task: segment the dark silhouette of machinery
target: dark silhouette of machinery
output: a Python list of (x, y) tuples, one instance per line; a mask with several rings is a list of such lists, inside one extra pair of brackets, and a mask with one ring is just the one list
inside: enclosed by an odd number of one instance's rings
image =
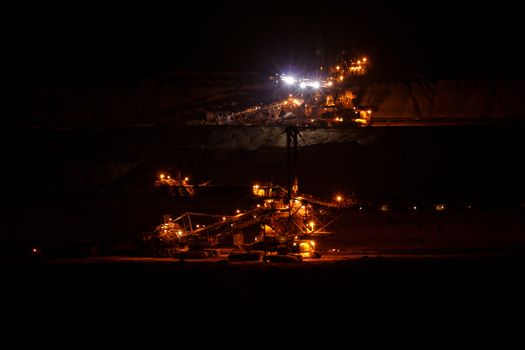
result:
[(207, 186), (211, 183), (211, 180), (195, 185), (189, 183), (190, 180), (189, 177), (182, 177), (179, 170), (178, 176), (174, 178), (167, 174), (161, 173), (155, 181), (154, 186), (157, 188), (166, 190), (168, 194), (175, 196), (194, 196), (197, 189)]

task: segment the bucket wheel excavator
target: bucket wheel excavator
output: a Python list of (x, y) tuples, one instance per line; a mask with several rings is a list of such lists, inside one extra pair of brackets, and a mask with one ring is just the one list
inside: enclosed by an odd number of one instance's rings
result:
[(169, 256), (195, 258), (203, 258), (220, 254), (228, 251), (220, 248), (226, 246), (235, 247), (229, 251), (230, 260), (266, 260), (270, 261), (295, 260), (321, 257), (316, 248), (315, 237), (329, 233), (326, 229), (350, 207), (354, 204), (353, 200), (337, 196), (329, 200), (299, 192), (297, 168), (299, 128), (292, 126), (287, 126), (284, 131), (286, 136), (287, 180), (286, 187), (270, 183), (252, 185), (252, 195), (257, 203), (247, 211), (239, 211), (234, 215), (226, 215), (186, 212), (175, 218), (169, 215), (164, 215), (164, 222), (156, 228), (155, 232), (145, 238), (149, 251), (158, 256)]

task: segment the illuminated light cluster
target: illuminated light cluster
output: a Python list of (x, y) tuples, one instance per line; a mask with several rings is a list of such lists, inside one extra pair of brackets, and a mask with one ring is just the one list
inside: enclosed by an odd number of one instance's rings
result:
[(438, 204), (435, 206), (435, 210), (440, 211), (444, 210), (445, 209), (445, 205), (443, 204)]
[(318, 81), (312, 81), (304, 80), (299, 83), (299, 87), (302, 89), (306, 89), (304, 88), (310, 87), (314, 89), (318, 89), (321, 87), (321, 83)]
[(354, 121), (362, 126), (365, 126), (369, 124), (371, 119), (372, 110), (368, 109), (369, 110), (360, 110), (355, 112), (359, 114), (359, 117), (352, 120)]
[(348, 73), (352, 75), (357, 75), (364, 74), (369, 63), (367, 57), (363, 57), (356, 60), (351, 60), (349, 66), (345, 65), (345, 66), (340, 65), (334, 66), (330, 68), (332, 74), (335, 74), (337, 80), (341, 82), (344, 80), (346, 74)]
[(264, 197), (266, 193), (265, 189), (261, 187), (262, 186), (256, 184), (252, 187), (253, 191), (252, 190), (253, 195), (260, 197)]
[(170, 175), (167, 175), (163, 173), (159, 173), (159, 181), (155, 183), (158, 184), (163, 184), (173, 186), (183, 185), (187, 185), (187, 183), (190, 179), (189, 177), (185, 177), (181, 180), (179, 181), (175, 179), (172, 179)]
[(283, 82), (287, 85), (292, 86), (296, 84), (297, 83), (299, 83), (299, 88), (304, 89), (308, 87), (311, 87), (315, 89), (319, 89), (321, 87), (321, 83), (318, 81), (311, 81), (308, 79), (301, 79), (299, 80), (292, 76), (286, 75), (282, 75), (281, 78)]
[(294, 85), (296, 81), (296, 79), (294, 77), (290, 76), (283, 76), (282, 79), (286, 84), (290, 85)]
[(298, 107), (304, 103), (304, 101), (300, 99), (294, 98), (290, 96), (290, 97), (282, 103), (285, 105), (289, 105), (287, 104), (293, 105)]

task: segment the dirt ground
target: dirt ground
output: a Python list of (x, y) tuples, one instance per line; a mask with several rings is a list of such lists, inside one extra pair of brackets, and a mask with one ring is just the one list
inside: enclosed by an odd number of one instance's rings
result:
[(204, 263), (166, 259), (129, 261), (123, 260), (3, 260), (0, 267), (3, 282), (2, 293), (3, 339), (13, 339), (21, 343), (36, 341), (40, 344), (65, 344), (120, 342), (147, 341), (150, 345), (159, 342), (195, 346), (225, 344), (229, 347), (245, 347), (247, 343), (255, 347), (274, 347), (281, 343), (300, 346), (321, 342), (325, 346), (352, 347), (358, 344), (386, 344), (407, 346), (464, 344), (472, 346), (492, 341), (504, 347), (522, 339), (525, 286), (522, 277), (525, 265), (525, 257), (517, 256), (468, 257), (423, 257), (408, 259), (376, 256), (344, 261), (308, 264), (236, 264), (223, 261)]

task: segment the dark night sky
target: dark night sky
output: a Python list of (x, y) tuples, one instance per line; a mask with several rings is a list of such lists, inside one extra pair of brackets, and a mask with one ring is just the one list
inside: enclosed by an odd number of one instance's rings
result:
[(3, 62), (2, 71), (6, 74), (120, 72), (127, 74), (173, 70), (212, 71), (218, 70), (255, 71), (279, 71), (293, 65), (316, 65), (340, 49), (370, 55), (379, 71), (442, 76), (482, 76), (488, 71), (511, 76), (523, 75), (521, 45), (523, 29), (518, 3), (477, 1), (466, 3), (447, 1), (393, 2), (377, 1), (321, 1), (317, 3), (264, 1), (252, 2), (191, 2), (181, 5), (181, 1), (153, 2), (108, 1), (95, 3), (91, 1), (25, 3), (4, 7), (1, 20)]

